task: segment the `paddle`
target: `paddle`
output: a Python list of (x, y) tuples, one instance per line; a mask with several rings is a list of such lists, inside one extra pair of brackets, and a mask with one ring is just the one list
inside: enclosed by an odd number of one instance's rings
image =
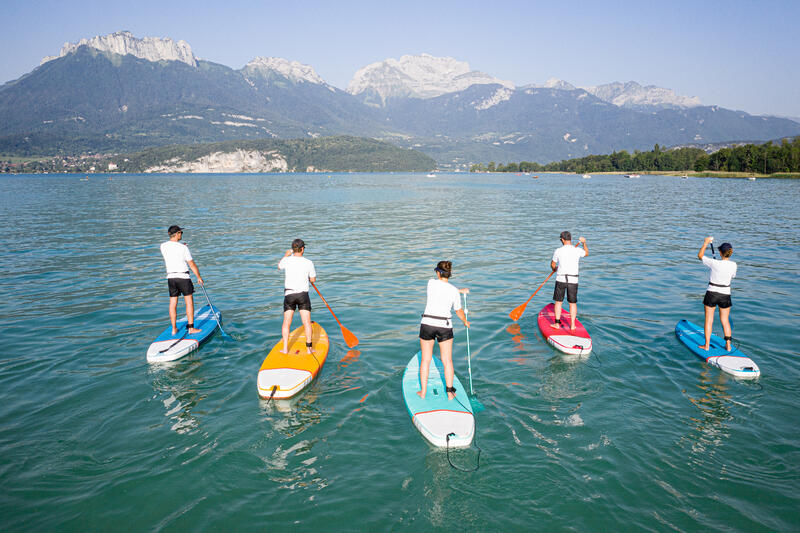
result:
[(232, 337), (225, 333), (223, 329), (219, 320), (218, 315), (207, 294), (204, 284), (200, 284), (212, 312), (220, 330), (224, 338), (231, 339)]
[(331, 313), (334, 318), (340, 327), (343, 338), (348, 347), (351, 348), (355, 347), (359, 342), (356, 336), (345, 327), (341, 323), (334, 313), (329, 305), (316, 286), (312, 281), (311, 284), (314, 288)]
[(543, 282), (539, 286), (529, 298), (526, 302), (518, 306), (511, 311), (509, 315), (511, 319), (515, 321), (519, 319), (525, 311), (526, 307), (531, 300), (542, 286), (548, 281), (555, 271), (551, 271), (551, 272)]
[[(470, 392), (468, 396), (474, 413), (480, 412), (486, 408), (483, 405), (477, 398), (473, 390), (471, 370), (470, 339), (469, 341), (469, 328), (466, 328), (467, 347), (468, 357), (468, 366), (469, 376)], [(468, 322), (467, 294), (464, 294), (464, 312)]]

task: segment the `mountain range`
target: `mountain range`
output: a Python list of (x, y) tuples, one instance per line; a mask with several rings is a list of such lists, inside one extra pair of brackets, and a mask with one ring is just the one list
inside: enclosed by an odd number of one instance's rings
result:
[(787, 119), (760, 116), (702, 104), (698, 98), (679, 95), (672, 90), (630, 82), (580, 88), (554, 78), (541, 85), (520, 86), (471, 69), (467, 62), (422, 54), (377, 62), (358, 70), (344, 91), (327, 83), (310, 66), (280, 58), (258, 56), (238, 70), (195, 57), (188, 43), (164, 38), (138, 38), (126, 31), (65, 44), (58, 56), (47, 57), (31, 72), (0, 87), (0, 153), (15, 155), (42, 155), (88, 152), (121, 152), (173, 144), (187, 144), (241, 139), (310, 138), (340, 134), (369, 137), (421, 151), (435, 158), (440, 166), (466, 166), (473, 162), (524, 160), (542, 162), (621, 150), (649, 149), (657, 143), (663, 146), (740, 140), (761, 141), (800, 134), (800, 123)]

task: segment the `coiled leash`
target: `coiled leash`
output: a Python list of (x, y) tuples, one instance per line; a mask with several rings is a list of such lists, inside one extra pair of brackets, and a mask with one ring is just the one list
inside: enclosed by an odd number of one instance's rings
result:
[[(453, 432), (446, 435), (446, 454), (448, 462), (452, 468), (464, 472), (473, 472), (478, 470), (480, 466), (480, 455), (482, 450), (476, 443), (476, 439), (473, 437), (472, 443), (478, 451), (476, 459), (476, 465), (473, 469), (468, 469), (462, 468), (454, 464), (451, 460), (449, 454), (449, 443), (450, 437), (457, 435)], [(466, 410), (469, 411), (469, 409), (457, 398), (455, 398), (458, 403)], [(477, 427), (476, 432), (477, 434)]]

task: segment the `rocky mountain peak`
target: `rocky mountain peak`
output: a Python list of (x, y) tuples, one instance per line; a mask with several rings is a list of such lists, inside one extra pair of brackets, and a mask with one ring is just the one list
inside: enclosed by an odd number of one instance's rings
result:
[(48, 56), (42, 59), (41, 64), (67, 55), (75, 51), (78, 47), (86, 45), (101, 51), (122, 55), (130, 54), (136, 57), (150, 61), (179, 61), (195, 67), (197, 63), (189, 44), (183, 40), (175, 41), (169, 38), (160, 38), (154, 37), (136, 38), (130, 31), (119, 31), (114, 33), (101, 36), (96, 36), (90, 39), (82, 39), (77, 43), (65, 43), (58, 56)]
[(243, 69), (246, 75), (253, 76), (258, 75), (266, 77), (273, 72), (287, 78), (295, 83), (301, 82), (305, 82), (323, 85), (327, 85), (325, 81), (319, 76), (311, 66), (297, 62), (275, 57), (256, 57), (248, 63)]
[(645, 106), (666, 107), (696, 107), (702, 105), (699, 98), (679, 95), (673, 90), (654, 86), (643, 86), (636, 82), (630, 81), (626, 83), (616, 82), (597, 86), (581, 87), (587, 92), (605, 101), (621, 107), (641, 107)]
[(425, 99), (463, 90), (475, 84), (499, 84), (509, 89), (514, 89), (513, 83), (495, 78), (481, 72), (470, 69), (469, 64), (451, 57), (437, 57), (427, 54), (405, 55), (398, 59), (391, 58), (368, 65), (357, 71), (347, 87), (347, 92), (356, 95), (367, 92), (371, 92), (377, 95), (381, 105), (385, 105), (387, 99), (399, 97), (408, 97)]

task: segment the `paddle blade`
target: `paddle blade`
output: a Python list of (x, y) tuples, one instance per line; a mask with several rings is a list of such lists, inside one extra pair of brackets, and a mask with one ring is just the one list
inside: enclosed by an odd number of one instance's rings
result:
[(358, 345), (359, 341), (357, 337), (344, 326), (340, 326), (341, 328), (342, 335), (346, 344), (350, 349)]
[(470, 395), (469, 398), (471, 406), (473, 410), (473, 413), (477, 413), (483, 411), (486, 407), (478, 400), (476, 395)]
[(525, 310), (528, 303), (529, 302), (525, 302), (517, 307), (511, 311), (509, 315), (512, 320), (516, 321), (521, 317)]

